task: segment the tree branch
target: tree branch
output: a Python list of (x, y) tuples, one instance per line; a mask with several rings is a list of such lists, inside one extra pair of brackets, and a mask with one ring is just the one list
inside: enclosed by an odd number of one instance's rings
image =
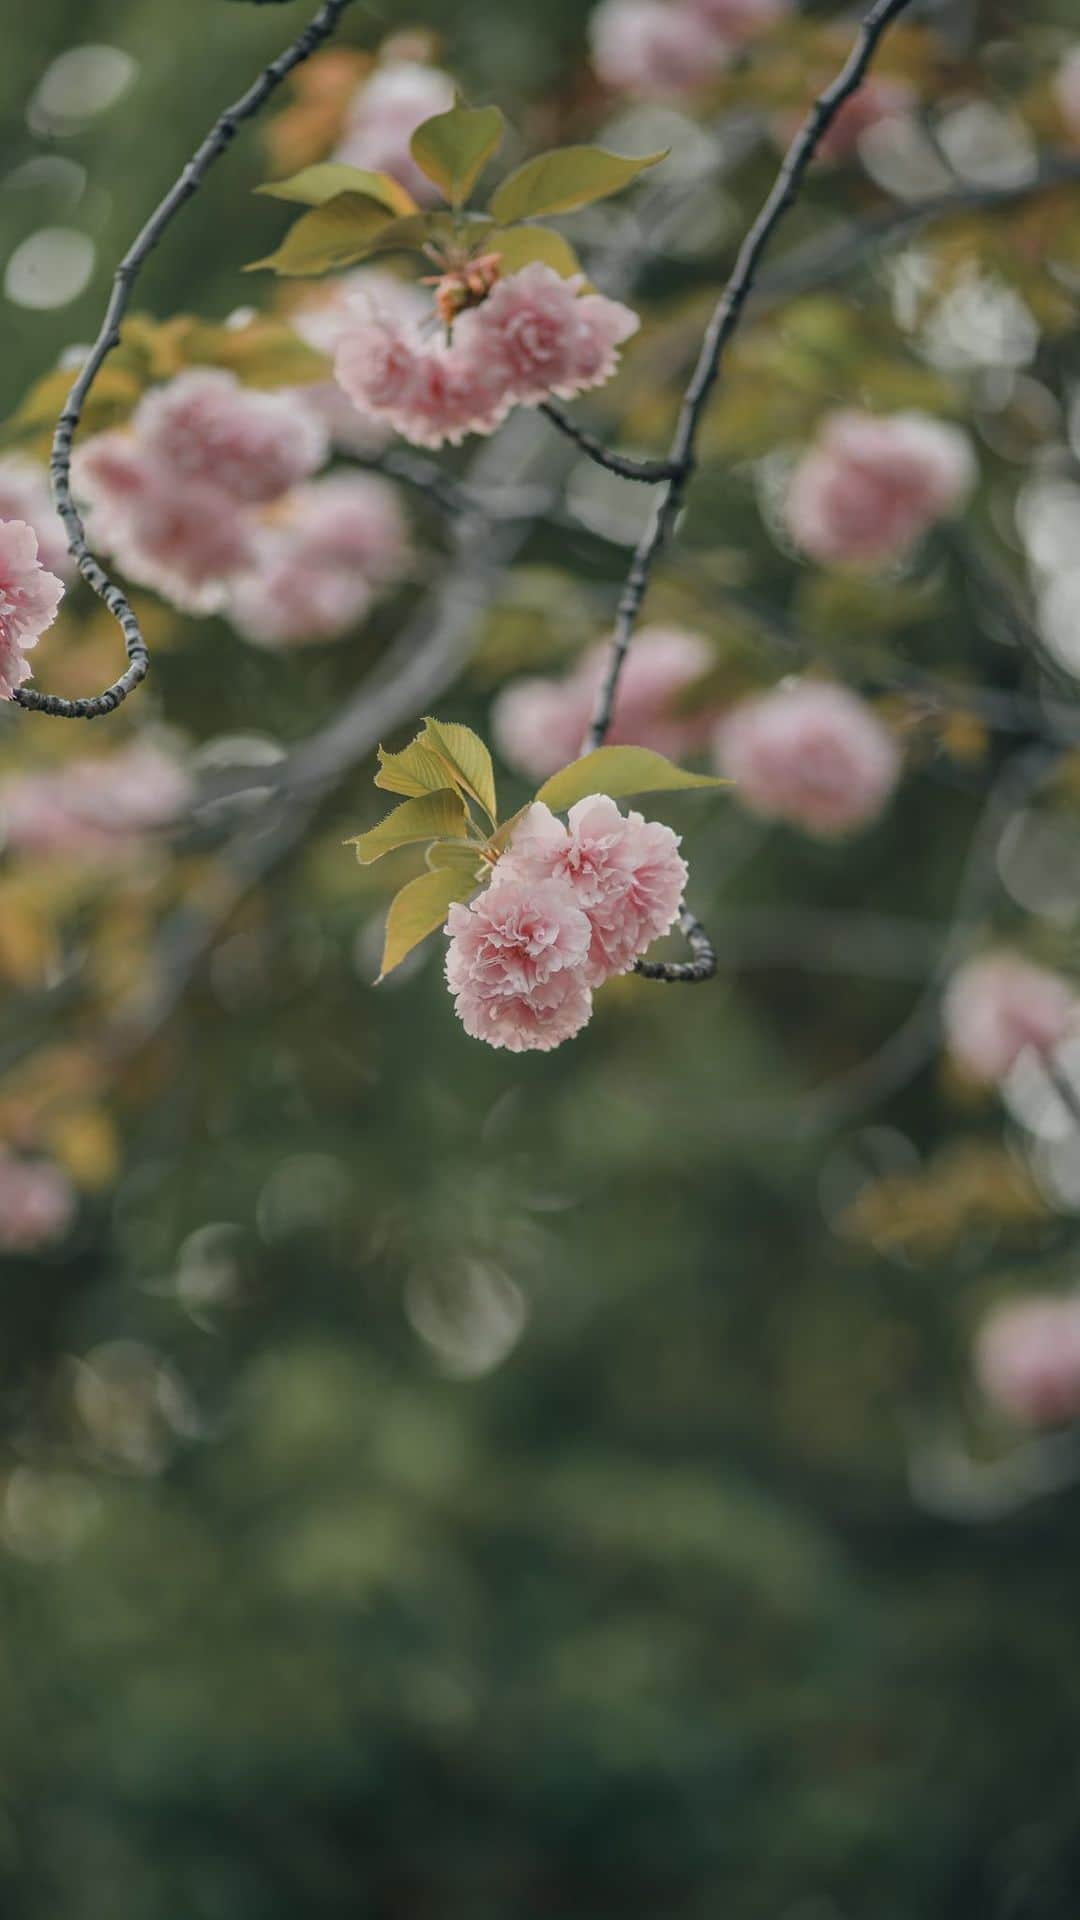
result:
[(72, 446), (86, 400), (105, 361), (120, 342), (120, 327), (142, 266), (186, 201), (195, 194), (213, 163), (228, 149), (240, 125), (255, 115), (283, 79), (329, 37), (351, 0), (324, 0), (316, 16), (234, 104), (223, 111), (183, 171), (143, 227), (118, 266), (101, 329), (70, 392), (55, 429), (49, 472), (55, 505), (68, 533), (69, 548), (83, 578), (120, 624), (129, 663), (124, 673), (100, 694), (71, 700), (25, 687), (16, 689), (11, 698), (24, 708), (63, 718), (92, 719), (112, 713), (145, 677), (149, 668), (149, 653), (137, 619), (121, 589), (114, 583), (88, 547), (83, 522), (72, 497), (70, 478)]
[(629, 480), (654, 485), (675, 477), (677, 468), (670, 459), (637, 459), (619, 454), (609, 449), (599, 438), (577, 424), (557, 403), (549, 401), (541, 404), (538, 410), (597, 464), (606, 470)]

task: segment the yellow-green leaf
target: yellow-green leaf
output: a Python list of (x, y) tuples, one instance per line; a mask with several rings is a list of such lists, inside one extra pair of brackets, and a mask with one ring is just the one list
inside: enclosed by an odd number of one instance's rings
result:
[(257, 388), (289, 387), (329, 380), (333, 369), (328, 358), (302, 340), (286, 322), (261, 315), (242, 327), (195, 322), (189, 325), (177, 342), (176, 355), (182, 365), (211, 365), (229, 369), (245, 384)]
[(511, 274), (534, 262), (540, 262), (550, 267), (562, 277), (569, 278), (582, 273), (582, 266), (574, 249), (562, 235), (551, 229), (541, 226), (518, 225), (504, 229), (495, 228), (489, 235), (486, 243), (489, 249), (500, 254), (503, 274)]
[(439, 869), (425, 872), (402, 888), (392, 901), (388, 913), (382, 961), (378, 982), (383, 979), (426, 937), (444, 923), (450, 904), (468, 898), (476, 889), (475, 879), (457, 870)]
[(471, 875), (478, 886), (483, 876), (483, 862), (479, 848), (473, 843), (460, 840), (448, 841), (435, 841), (428, 847), (425, 857), (426, 865), (431, 869), (448, 869)]
[(450, 110), (428, 119), (414, 132), (410, 144), (412, 158), (452, 205), (459, 206), (466, 202), (485, 166), (500, 146), (504, 135), (505, 123), (501, 111), (494, 106), (477, 109), (457, 105)]
[(404, 845), (435, 838), (463, 839), (467, 833), (468, 817), (464, 802), (456, 791), (442, 790), (407, 799), (375, 827), (344, 842), (355, 846), (358, 860), (365, 865)]
[(426, 717), (424, 743), (444, 760), (457, 784), (479, 803), (494, 824), (497, 817), (495, 784), (491, 755), (482, 740), (469, 728), (459, 723), (440, 722)]
[(381, 746), (378, 750), (380, 767), (373, 784), (382, 789), (410, 796), (414, 796), (453, 788), (454, 782), (447, 762), (426, 743), (422, 734), (400, 752), (388, 753)]
[(347, 191), (312, 209), (297, 220), (276, 252), (249, 265), (246, 272), (267, 267), (284, 276), (308, 276), (346, 267), (365, 258), (383, 230), (396, 222), (385, 206), (369, 196)]
[(339, 163), (329, 162), (310, 166), (285, 179), (264, 183), (254, 190), (259, 194), (312, 207), (321, 206), (343, 192), (356, 192), (374, 200), (396, 216), (406, 216), (419, 212), (416, 201), (404, 186), (388, 174)]
[(626, 157), (588, 146), (573, 146), (545, 152), (524, 163), (502, 182), (490, 201), (490, 212), (498, 223), (509, 225), (524, 219), (571, 211), (618, 192), (642, 172), (666, 157), (667, 150), (640, 157)]
[(603, 746), (588, 753), (549, 778), (539, 790), (535, 798), (556, 812), (564, 811), (591, 794), (605, 794), (615, 799), (641, 793), (699, 788), (719, 788), (729, 783), (715, 777), (687, 772), (651, 749), (629, 746)]

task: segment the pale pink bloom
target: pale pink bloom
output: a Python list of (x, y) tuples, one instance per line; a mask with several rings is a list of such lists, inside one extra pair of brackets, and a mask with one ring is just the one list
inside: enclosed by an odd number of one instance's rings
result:
[(37, 537), (39, 558), (42, 565), (65, 581), (70, 581), (75, 571), (74, 562), (69, 552), (63, 524), (52, 502), (46, 469), (36, 461), (16, 452), (0, 456), (0, 521), (21, 520), (32, 527)]
[(978, 1333), (975, 1348), (975, 1371), (987, 1399), (1016, 1423), (1037, 1427), (1059, 1424), (1080, 1418), (1080, 1298), (1049, 1295), (1037, 1295), (1001, 1304), (988, 1315)]
[(1070, 137), (1080, 143), (1080, 43), (1070, 48), (1063, 58), (1054, 79), (1054, 91), (1058, 106)]
[(267, 529), (258, 537), (255, 567), (235, 579), (229, 591), (228, 614), (234, 626), (252, 643), (272, 648), (323, 642), (341, 637), (365, 618), (374, 597), (373, 585), (358, 568), (329, 565), (287, 529)]
[[(909, 113), (917, 97), (908, 83), (899, 78), (870, 74), (856, 92), (844, 102), (817, 148), (817, 157), (836, 163), (847, 161), (856, 154), (862, 136), (883, 121)], [(797, 123), (790, 128), (791, 133), (797, 130)]]
[(1004, 950), (978, 958), (959, 968), (950, 981), (943, 999), (942, 1016), (945, 1043), (958, 1064), (973, 1078), (986, 1083), (999, 1082), (1028, 1050), (1044, 1057), (1075, 1030), (1079, 1003), (1073, 985), (1059, 975)]
[(153, 463), (182, 484), (209, 485), (243, 503), (263, 503), (277, 498), (291, 486), (312, 474), (324, 461), (328, 442), (311, 414), (291, 393), (272, 393), (245, 388), (230, 372), (213, 368), (187, 370), (143, 396), (132, 420), (137, 444)]
[(520, 882), (525, 890), (552, 881), (562, 881), (588, 920), (591, 932), (585, 979), (591, 988), (630, 968), (635, 958), (655, 939), (668, 932), (676, 919), (688, 871), (678, 852), (679, 840), (672, 830), (633, 811), (624, 816), (611, 798), (597, 793), (571, 807), (566, 826), (541, 802), (534, 802), (516, 828), (509, 848), (499, 861), (497, 883)]
[(0, 522), (0, 699), (11, 699), (16, 689), (30, 677), (31, 669), (25, 655), (54, 620), (65, 589), (62, 580), (44, 569), (38, 558), (37, 538), (32, 527), (21, 520)]
[(523, 884), (498, 872), (492, 884), (467, 905), (455, 904), (450, 909), (446, 929), (449, 940), (445, 971), (458, 1013), (469, 1035), (512, 1051), (549, 1050), (582, 1029), (591, 1012), (591, 996), (584, 976), (591, 936), (590, 924), (567, 885), (543, 880)]
[[(332, 357), (342, 337), (360, 321), (382, 315), (417, 327), (431, 310), (420, 288), (381, 268), (363, 267), (325, 282), (290, 318), (298, 335), (317, 350)], [(339, 450), (361, 458), (381, 451), (394, 431), (386, 420), (361, 412), (333, 378), (293, 390), (298, 401), (313, 412), (321, 428)]]
[(742, 44), (767, 30), (791, 12), (791, 0), (683, 0), (684, 7), (731, 45)]
[(149, 742), (136, 740), (104, 758), (80, 759), (54, 769), (13, 775), (0, 790), (0, 808), (7, 847), (18, 854), (99, 859), (129, 855), (144, 835), (179, 818), (191, 802), (191, 779), (176, 759)]
[(491, 433), (505, 416), (512, 402), (499, 361), (479, 349), (474, 314), (463, 314), (454, 328), (454, 343), (448, 347), (441, 338), (424, 341), (417, 328), (381, 314), (357, 321), (340, 339), (335, 356), (335, 376), (346, 394), (362, 412), (384, 420), (411, 443), (436, 448), (446, 443), (457, 444), (471, 433)]
[(87, 500), (91, 508), (101, 503), (108, 515), (120, 510), (135, 499), (152, 478), (150, 468), (133, 437), (124, 431), (111, 430), (93, 436), (75, 447), (72, 462), (72, 475), (76, 492)]
[(814, 445), (803, 456), (791, 478), (785, 506), (787, 524), (794, 542), (813, 558), (824, 563), (881, 563), (902, 556), (933, 524), (960, 508), (974, 487), (975, 467), (968, 435), (951, 425), (916, 412), (879, 416), (847, 408), (827, 416)]
[(53, 1163), (42, 1159), (20, 1159), (0, 1149), (0, 1251), (7, 1253), (26, 1253), (54, 1243), (63, 1237), (74, 1215), (75, 1196), (67, 1175)]
[(846, 688), (808, 679), (738, 702), (720, 722), (714, 738), (719, 771), (734, 782), (736, 795), (749, 810), (767, 819), (781, 820), (826, 838), (859, 828), (878, 816), (900, 778), (901, 755), (895, 740), (870, 707)]
[(155, 474), (136, 497), (114, 507), (106, 495), (93, 503), (93, 534), (111, 551), (120, 569), (139, 584), (155, 590), (181, 610), (202, 613), (219, 610), (224, 604), (229, 581), (253, 563), (256, 533), (250, 517), (233, 497), (206, 483), (180, 483), (163, 474)]
[(408, 559), (407, 532), (396, 489), (377, 475), (343, 472), (327, 475), (294, 490), (283, 505), (282, 526), (292, 534), (310, 562), (338, 568), (359, 569), (373, 582), (391, 581), (400, 575)]
[[(703, 745), (715, 721), (715, 709), (692, 713), (679, 712), (679, 698), (707, 671), (714, 654), (700, 635), (673, 628), (653, 626), (642, 629), (632, 644), (619, 679), (609, 744), (639, 744), (677, 759)], [(536, 676), (516, 682), (499, 693), (492, 707), (493, 732), (500, 754), (509, 766), (540, 780), (580, 755), (600, 682), (609, 660), (609, 643), (604, 640), (591, 649), (572, 673), (560, 679)]]
[(600, 81), (611, 89), (645, 99), (678, 99), (696, 92), (709, 83), (726, 61), (724, 40), (693, 8), (666, 0), (602, 0), (591, 15), (589, 25), (592, 65)]
[(354, 97), (344, 138), (334, 157), (337, 161), (392, 175), (422, 204), (438, 200), (438, 190), (411, 158), (410, 137), (423, 122), (454, 107), (455, 90), (452, 78), (441, 70), (411, 61), (393, 61), (378, 67)]
[(538, 404), (553, 394), (565, 397), (608, 380), (616, 365), (615, 348), (635, 331), (639, 323), (633, 311), (600, 295), (580, 296), (580, 277), (564, 279), (551, 268), (536, 261), (498, 283), (474, 316), (485, 363), (492, 359), (501, 369), (506, 391), (517, 403)]

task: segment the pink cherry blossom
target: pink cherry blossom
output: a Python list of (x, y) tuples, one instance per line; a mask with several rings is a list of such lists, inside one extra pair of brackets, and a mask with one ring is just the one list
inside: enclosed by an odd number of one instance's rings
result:
[(825, 838), (864, 826), (879, 813), (897, 784), (902, 760), (896, 742), (869, 706), (849, 691), (833, 684), (808, 680), (780, 687), (738, 703), (720, 722), (715, 738), (718, 769), (734, 782), (737, 797), (749, 810), (767, 819), (782, 820)]
[(975, 1372), (987, 1399), (1014, 1422), (1034, 1428), (1055, 1425), (1080, 1418), (1080, 1298), (1045, 1294), (1003, 1303), (989, 1314), (978, 1332), (975, 1348)]
[(75, 1211), (75, 1196), (68, 1178), (58, 1166), (43, 1159), (22, 1159), (0, 1149), (0, 1250), (6, 1253), (31, 1252), (60, 1240), (69, 1226)]
[(361, 623), (375, 598), (373, 584), (359, 568), (329, 565), (286, 529), (270, 529), (259, 535), (255, 550), (256, 564), (234, 580), (229, 591), (228, 612), (233, 625), (252, 643), (270, 648), (317, 643), (338, 638)]
[(106, 493), (93, 503), (91, 523), (95, 538), (112, 553), (120, 569), (133, 581), (154, 590), (182, 610), (201, 613), (217, 611), (224, 605), (229, 581), (253, 562), (256, 535), (250, 516), (228, 495), (207, 484), (174, 482), (165, 474), (148, 472), (143, 491), (112, 506)]
[(474, 316), (485, 362), (495, 361), (501, 369), (506, 391), (517, 403), (538, 404), (553, 394), (566, 397), (607, 380), (616, 367), (616, 347), (636, 331), (639, 321), (631, 310), (600, 295), (580, 296), (580, 278), (564, 279), (551, 268), (536, 261), (498, 283)]
[(915, 412), (881, 416), (844, 409), (827, 417), (816, 441), (793, 472), (786, 501), (787, 525), (794, 541), (813, 558), (824, 563), (879, 564), (902, 556), (935, 522), (961, 507), (974, 485), (975, 469), (969, 438), (958, 428)]
[(695, 15), (723, 39), (733, 45), (739, 45), (768, 30), (791, 11), (791, 0), (682, 0), (686, 10)]
[(391, 581), (400, 575), (408, 558), (407, 531), (396, 488), (376, 475), (343, 472), (326, 475), (292, 491), (285, 503), (280, 524), (295, 536), (309, 560), (330, 567), (359, 569), (373, 582)]
[(0, 698), (10, 700), (16, 689), (30, 677), (31, 669), (25, 655), (54, 620), (64, 591), (63, 582), (40, 564), (36, 534), (31, 526), (20, 520), (0, 522)]
[(354, 96), (345, 136), (333, 158), (362, 168), (387, 172), (405, 186), (421, 204), (430, 204), (438, 198), (437, 189), (411, 157), (410, 137), (425, 120), (447, 111), (454, 106), (455, 88), (449, 74), (414, 61), (391, 61), (377, 68)]
[(1059, 975), (1008, 951), (997, 951), (968, 962), (953, 975), (943, 999), (942, 1017), (945, 1042), (954, 1059), (972, 1078), (993, 1084), (1003, 1079), (1022, 1054), (1030, 1050), (1045, 1056), (1075, 1030), (1080, 1003), (1072, 985)]
[(310, 414), (290, 393), (265, 393), (241, 385), (234, 375), (218, 367), (193, 367), (145, 395), (136, 408), (132, 422), (137, 443), (150, 460), (179, 482), (213, 487), (244, 503), (273, 500), (320, 467), (326, 457), (326, 438)]
[(418, 328), (382, 313), (365, 319), (359, 317), (340, 339), (335, 358), (335, 375), (341, 387), (361, 413), (381, 419), (414, 444), (436, 448), (446, 443), (457, 444), (471, 433), (490, 434), (505, 416), (511, 403), (500, 367), (478, 352), (473, 314), (463, 315), (454, 330), (454, 343), (448, 347), (442, 339), (424, 340)]
[(490, 886), (467, 905), (452, 905), (445, 929), (449, 938), (445, 972), (459, 1018), (471, 1036), (511, 1051), (549, 1050), (580, 1031), (591, 1015), (591, 996), (584, 976), (591, 936), (590, 924), (567, 885), (549, 881), (521, 882), (498, 873)]
[(635, 958), (674, 925), (688, 872), (678, 852), (679, 840), (672, 830), (633, 811), (624, 816), (610, 797), (597, 793), (571, 807), (565, 827), (542, 802), (533, 802), (516, 829), (509, 848), (500, 861), (497, 878), (521, 883), (526, 890), (551, 881), (562, 881), (588, 920), (591, 933), (585, 978), (592, 988), (631, 967)]
[(722, 67), (727, 56), (723, 39), (695, 8), (665, 0), (602, 0), (590, 16), (589, 31), (593, 69), (601, 82), (611, 89), (644, 99), (679, 99), (699, 91)]
[(16, 452), (0, 456), (0, 522), (20, 520), (31, 526), (37, 537), (39, 558), (43, 566), (67, 583), (75, 574), (74, 562), (69, 552), (63, 524), (52, 502), (46, 469), (36, 461)]
[(179, 818), (191, 801), (191, 779), (175, 757), (149, 741), (137, 740), (102, 758), (82, 758), (48, 771), (33, 771), (13, 775), (0, 789), (0, 808), (7, 847), (19, 855), (87, 859), (127, 857), (146, 834)]
[[(415, 330), (431, 310), (421, 290), (385, 269), (360, 268), (324, 283), (290, 316), (295, 330), (309, 345), (332, 358), (342, 337), (356, 324), (380, 316)], [(299, 404), (311, 409), (320, 427), (340, 450), (361, 458), (381, 451), (394, 431), (387, 420), (360, 411), (333, 378), (292, 390)]]
[[(700, 635), (675, 628), (652, 626), (641, 629), (628, 653), (618, 686), (609, 744), (639, 744), (677, 759), (703, 745), (715, 721), (715, 708), (688, 714), (679, 711), (679, 697), (707, 671), (714, 654)], [(492, 722), (496, 745), (507, 764), (533, 778), (542, 779), (580, 754), (609, 654), (609, 643), (604, 640), (591, 649), (572, 673), (560, 679), (532, 676), (501, 690), (492, 707)]]
[(1060, 64), (1054, 79), (1054, 92), (1067, 132), (1075, 141), (1080, 142), (1080, 42), (1067, 51)]
[(817, 157), (836, 163), (847, 161), (856, 154), (862, 136), (883, 121), (909, 112), (915, 103), (915, 96), (910, 86), (899, 78), (870, 74), (854, 94), (843, 103), (817, 149)]

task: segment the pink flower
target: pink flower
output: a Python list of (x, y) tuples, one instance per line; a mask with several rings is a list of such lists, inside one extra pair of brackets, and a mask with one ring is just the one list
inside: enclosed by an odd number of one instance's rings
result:
[(63, 581), (43, 568), (38, 558), (37, 538), (32, 527), (21, 520), (0, 522), (0, 698), (11, 700), (16, 689), (30, 677), (31, 670), (25, 655), (54, 620), (64, 591)]
[(909, 112), (916, 100), (910, 85), (901, 79), (871, 74), (840, 108), (817, 149), (818, 157), (836, 163), (847, 161), (856, 154), (862, 135), (883, 121)]
[(869, 707), (850, 691), (832, 684), (806, 680), (739, 702), (720, 723), (715, 738), (718, 769), (735, 783), (738, 798), (751, 811), (767, 819), (784, 820), (811, 833), (828, 837), (865, 825), (878, 814), (893, 791), (899, 777), (901, 757), (894, 739)]
[(1054, 92), (1068, 134), (1080, 143), (1080, 42), (1065, 53), (1054, 79)]
[(138, 447), (176, 482), (212, 486), (241, 503), (267, 502), (315, 471), (326, 456), (326, 439), (307, 410), (292, 395), (248, 389), (225, 370), (209, 368), (184, 371), (166, 384), (150, 391), (139, 403), (132, 420)]
[(589, 31), (593, 69), (606, 87), (644, 99), (680, 99), (705, 87), (725, 63), (727, 47), (712, 25), (688, 5), (669, 4), (669, 0), (602, 0), (590, 16)]
[(111, 510), (106, 496), (93, 506), (94, 534), (109, 546), (121, 570), (139, 584), (154, 589), (180, 609), (195, 612), (215, 612), (224, 604), (229, 580), (250, 565), (254, 554), (254, 529), (250, 519), (232, 497), (205, 483), (182, 484), (160, 474), (148, 476), (143, 491), (120, 511)]
[(724, 40), (733, 45), (741, 44), (768, 30), (791, 11), (791, 0), (684, 0), (687, 11), (695, 15)]
[(943, 999), (942, 1015), (945, 1043), (958, 1064), (974, 1079), (991, 1084), (1000, 1081), (1027, 1050), (1046, 1056), (1076, 1028), (1078, 1000), (1072, 985), (1056, 973), (1033, 964), (1013, 953), (1001, 951), (970, 961), (953, 975)]
[[(638, 744), (677, 759), (703, 745), (714, 722), (715, 710), (684, 714), (678, 710), (679, 697), (706, 672), (713, 657), (707, 642), (698, 635), (675, 628), (644, 627), (633, 641), (619, 681), (613, 723), (608, 735), (610, 744)], [(580, 755), (609, 652), (609, 644), (604, 640), (591, 650), (572, 673), (560, 680), (534, 676), (502, 689), (492, 707), (492, 723), (498, 750), (509, 766), (540, 780)]]
[(376, 171), (386, 171), (406, 187), (422, 205), (438, 199), (437, 189), (411, 158), (410, 137), (423, 122), (454, 107), (455, 84), (445, 72), (411, 61), (393, 61), (377, 68), (354, 97), (345, 137), (333, 158), (341, 162)]
[(565, 827), (543, 803), (535, 802), (521, 820), (497, 871), (497, 883), (518, 882), (527, 890), (555, 880), (563, 883), (590, 923), (590, 939), (585, 978), (595, 988), (615, 974), (627, 971), (641, 952), (674, 925), (687, 876), (687, 868), (678, 853), (679, 838), (666, 826), (645, 820), (637, 811), (623, 816), (612, 799), (598, 793), (571, 807)]
[(285, 503), (282, 522), (312, 562), (330, 567), (360, 569), (371, 581), (389, 581), (399, 576), (407, 560), (407, 531), (395, 487), (375, 475), (343, 472), (324, 476), (293, 492)]
[(589, 923), (567, 886), (549, 881), (523, 883), (497, 873), (492, 885), (467, 905), (452, 905), (446, 927), (449, 940), (445, 971), (459, 1017), (471, 1036), (511, 1051), (549, 1050), (580, 1031), (591, 1015), (591, 996), (584, 976), (591, 935)]
[(70, 581), (75, 572), (74, 561), (69, 553), (63, 524), (52, 502), (46, 470), (35, 461), (17, 453), (0, 456), (0, 521), (21, 520), (32, 527), (37, 537), (39, 558), (42, 565), (65, 581)]
[(1080, 1417), (1080, 1299), (1050, 1295), (1038, 1295), (1002, 1304), (988, 1315), (978, 1333), (975, 1349), (975, 1371), (987, 1399), (1011, 1419), (1023, 1425), (1037, 1427), (1060, 1424)]
[(335, 374), (340, 386), (361, 412), (383, 420), (412, 443), (436, 448), (447, 442), (457, 444), (471, 433), (490, 434), (505, 416), (511, 403), (500, 366), (478, 351), (473, 313), (462, 315), (455, 328), (453, 345), (447, 346), (441, 339), (425, 342), (416, 327), (382, 314), (357, 321), (340, 339), (335, 358)]
[(803, 456), (791, 479), (786, 504), (787, 525), (794, 541), (815, 559), (824, 563), (881, 563), (901, 556), (936, 522), (961, 506), (974, 485), (974, 462), (968, 437), (957, 428), (915, 412), (881, 417), (847, 409), (828, 416), (814, 446)]
[(17, 854), (61, 858), (96, 859), (128, 856), (146, 833), (176, 821), (191, 801), (191, 782), (183, 767), (171, 756), (149, 742), (137, 740), (104, 758), (83, 758), (50, 771), (14, 774), (0, 790), (0, 804), (8, 847)]
[(537, 404), (554, 394), (565, 397), (609, 379), (616, 363), (615, 347), (637, 330), (638, 318), (629, 309), (600, 295), (579, 297), (580, 279), (564, 279), (551, 268), (536, 261), (498, 283), (473, 317), (483, 341), (480, 350), (485, 361), (492, 359), (499, 365), (507, 394), (518, 403)]
[(0, 1150), (0, 1250), (9, 1253), (31, 1252), (59, 1240), (67, 1230), (75, 1210), (74, 1194), (66, 1175), (53, 1163), (40, 1159), (21, 1159)]
[(229, 617), (238, 631), (254, 644), (272, 648), (333, 640), (355, 627), (365, 618), (375, 594), (371, 582), (360, 569), (325, 564), (305, 543), (284, 530), (271, 529), (261, 535), (256, 548), (256, 566), (233, 581), (229, 595)]
[[(430, 310), (421, 289), (380, 268), (361, 268), (323, 284), (291, 317), (296, 332), (311, 346), (332, 357), (345, 334), (356, 325), (380, 316), (416, 329)], [(298, 402), (312, 411), (321, 429), (341, 451), (362, 457), (379, 452), (393, 433), (388, 421), (360, 411), (334, 379), (292, 390)]]

